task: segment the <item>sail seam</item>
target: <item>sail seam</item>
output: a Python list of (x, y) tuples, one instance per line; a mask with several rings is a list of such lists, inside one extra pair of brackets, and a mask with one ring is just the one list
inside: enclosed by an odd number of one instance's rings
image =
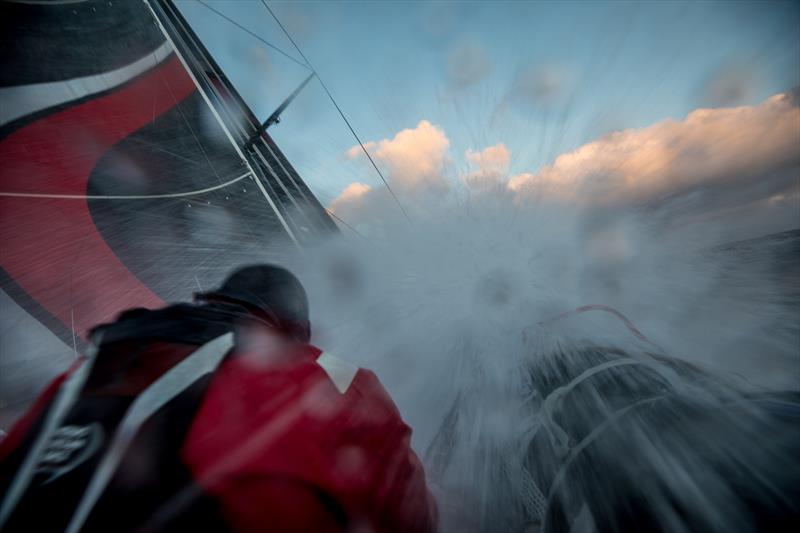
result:
[(224, 188), (234, 184), (242, 180), (247, 177), (252, 176), (252, 171), (221, 184), (206, 188), (186, 192), (149, 195), (79, 195), (32, 193), (10, 192), (0, 192), (0, 197), (33, 198), (60, 199), (76, 199), (99, 200), (120, 200), (127, 199), (131, 200), (150, 199), (176, 198), (192, 196), (203, 194)]

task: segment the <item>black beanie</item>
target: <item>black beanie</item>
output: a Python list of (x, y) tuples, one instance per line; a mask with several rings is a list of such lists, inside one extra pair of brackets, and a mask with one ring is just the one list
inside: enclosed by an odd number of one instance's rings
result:
[(241, 268), (230, 275), (217, 290), (199, 294), (199, 298), (210, 301), (219, 301), (237, 304), (247, 309), (254, 315), (267, 320), (272, 325), (286, 334), (302, 342), (308, 342), (310, 338), (309, 307), (306, 292), (297, 278), (285, 268), (269, 264), (260, 264)]

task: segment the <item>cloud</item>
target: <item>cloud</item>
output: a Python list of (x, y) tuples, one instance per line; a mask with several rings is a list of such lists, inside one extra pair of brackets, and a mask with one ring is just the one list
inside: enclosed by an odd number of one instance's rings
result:
[(538, 172), (521, 174), (510, 178), (508, 186), (521, 200), (528, 196), (544, 196), (577, 203), (612, 206), (681, 204), (688, 210), (722, 209), (753, 202), (785, 192), (797, 182), (800, 163), (800, 111), (792, 94), (782, 94), (771, 97), (757, 106), (696, 110), (680, 121), (669, 119), (642, 129), (631, 129), (609, 134), (561, 156)]
[(464, 88), (477, 84), (486, 78), (491, 70), (491, 63), (488, 55), (486, 51), (483, 47), (476, 44), (468, 43), (464, 43), (453, 49), (447, 59), (447, 75), (450, 82), (457, 87)]
[[(696, 110), (681, 120), (667, 119), (645, 128), (623, 130), (608, 134), (557, 157), (553, 163), (535, 172), (523, 172), (508, 178), (512, 152), (502, 143), (463, 153), (468, 169), (460, 178), (471, 191), (495, 194), (501, 203), (511, 197), (518, 206), (539, 206), (546, 203), (612, 213), (630, 208), (643, 209), (667, 225), (710, 223), (726, 230), (732, 239), (757, 230), (762, 234), (797, 227), (800, 180), (800, 123), (799, 90), (771, 97), (758, 105)], [(426, 201), (435, 207), (448, 189), (444, 176), (449, 142), (443, 130), (423, 120), (413, 129), (402, 130), (393, 138), (367, 144), (377, 161), (389, 169), (390, 184), (409, 208), (423, 210)], [(355, 218), (357, 224), (397, 209), (385, 188), (353, 184), (331, 205), (338, 214)], [(348, 157), (359, 158), (360, 146), (349, 149)], [(489, 203), (491, 195), (480, 196)]]
[[(368, 142), (364, 145), (380, 168), (384, 170), (388, 183), (404, 204), (420, 205), (439, 197), (450, 189), (444, 175), (450, 142), (442, 129), (426, 120), (421, 120), (416, 127), (402, 130), (391, 139)], [(395, 201), (384, 185), (371, 187), (362, 183), (352, 183), (329, 206), (339, 216), (346, 217), (349, 223), (356, 224), (395, 215), (400, 213)], [(352, 160), (367, 159), (360, 145), (356, 145), (345, 151), (345, 156)]]
[[(392, 138), (368, 142), (364, 145), (375, 161), (388, 170), (387, 179), (392, 187), (408, 193), (447, 189), (447, 183), (443, 176), (444, 168), (447, 161), (447, 153), (450, 143), (443, 130), (426, 120), (421, 120), (414, 129), (403, 129)], [(365, 157), (360, 146), (356, 145), (346, 151), (346, 155), (350, 160)]]
[(331, 202), (330, 209), (335, 212), (340, 212), (354, 206), (360, 206), (371, 190), (370, 186), (359, 182), (355, 182), (347, 186), (339, 196)]
[(475, 151), (468, 149), (465, 153), (465, 157), (472, 170), (461, 178), (471, 189), (481, 191), (491, 189), (501, 184), (503, 180), (507, 175), (510, 163), (511, 151), (502, 143), (489, 147), (481, 151)]
[(510, 161), (510, 152), (502, 142), (498, 144), (487, 148), (482, 151), (478, 152), (468, 149), (465, 154), (467, 161), (472, 164), (480, 167), (483, 169), (500, 172), (507, 172)]
[(386, 188), (382, 184), (374, 187), (363, 183), (355, 182), (347, 186), (338, 197), (331, 202), (329, 209), (339, 218), (345, 221), (348, 225), (357, 227), (368, 233), (371, 226), (379, 222), (395, 216), (401, 216), (393, 199)]

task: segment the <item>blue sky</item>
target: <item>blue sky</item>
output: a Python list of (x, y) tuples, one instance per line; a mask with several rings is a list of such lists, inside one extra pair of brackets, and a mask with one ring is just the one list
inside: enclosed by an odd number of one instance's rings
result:
[[(792, 2), (299, 2), (269, 2), (328, 86), (364, 142), (391, 138), (400, 130), (414, 127), (424, 118), (443, 130), (450, 142), (448, 171), (455, 176), (466, 168), (464, 152), (503, 143), (511, 152), (510, 173), (535, 172), (558, 156), (613, 130), (644, 127), (669, 117), (681, 119), (700, 106), (753, 105), (800, 84), (800, 6)], [(343, 154), (356, 143), (317, 82), (313, 81), (270, 132), (321, 200), (327, 204), (353, 181), (376, 185), (379, 179), (363, 161), (349, 161)], [(308, 72), (193, 0), (178, 0), (179, 7), (259, 117), (266, 117), (304, 78)], [(208, 3), (296, 58), (297, 53), (259, 1), (220, 1)]]

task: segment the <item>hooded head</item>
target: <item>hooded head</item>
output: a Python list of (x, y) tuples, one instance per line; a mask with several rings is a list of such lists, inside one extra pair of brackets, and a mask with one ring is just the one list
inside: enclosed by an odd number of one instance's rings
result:
[(288, 336), (302, 342), (308, 342), (310, 338), (309, 307), (306, 293), (302, 285), (294, 275), (284, 268), (275, 265), (261, 264), (241, 268), (233, 273), (216, 290), (196, 295), (199, 299), (211, 302), (220, 302), (238, 305), (246, 309), (255, 317), (266, 322)]

